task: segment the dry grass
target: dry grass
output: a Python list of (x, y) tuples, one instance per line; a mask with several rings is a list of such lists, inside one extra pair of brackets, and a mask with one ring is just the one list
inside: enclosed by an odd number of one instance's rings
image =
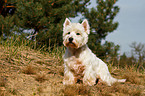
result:
[(123, 78), (126, 78), (127, 80), (127, 82), (129, 82), (133, 84), (141, 85), (145, 85), (145, 74), (141, 73), (137, 71), (135, 71), (133, 67), (129, 68), (125, 68), (124, 74), (125, 73), (123, 76)]
[(5, 96), (5, 94), (6, 88), (5, 90), (6, 84), (6, 78), (2, 76), (0, 78), (0, 96)]
[(0, 78), (0, 96), (9, 96), (10, 94), (13, 95), (17, 95), (17, 91), (15, 89), (11, 88), (10, 87), (7, 91), (6, 89), (7, 85), (7, 78), (2, 76)]
[(90, 96), (91, 94), (90, 90), (87, 86), (79, 85), (68, 85), (70, 86), (65, 86), (65, 87), (62, 91), (64, 94), (64, 96), (72, 96), (79, 95), (86, 96)]
[(40, 96), (72, 96), (76, 95), (81, 96), (144, 96), (145, 94), (145, 76), (143, 73), (135, 71), (133, 67), (120, 69), (116, 67), (111, 66), (110, 71), (113, 76), (113, 77), (120, 78), (126, 78), (128, 82), (122, 83), (115, 83), (113, 86), (109, 87), (106, 85), (102, 83), (98, 83), (97, 85), (93, 86), (84, 86), (81, 84), (69, 86), (64, 86), (62, 83), (63, 77), (63, 73), (64, 67), (63, 69), (62, 55), (61, 57), (62, 51), (57, 50), (52, 53), (42, 52), (38, 50), (37, 51), (23, 45), (16, 48), (13, 46), (14, 47), (2, 46), (0, 44), (0, 96), (35, 96), (33, 95)]
[(42, 83), (43, 82), (47, 80), (48, 80), (45, 74), (44, 73), (42, 74), (37, 74), (35, 78), (35, 80)]
[(11, 89), (11, 88), (8, 90), (9, 94), (16, 95), (18, 94), (16, 93), (18, 93), (16, 89)]
[(41, 87), (39, 87), (37, 88), (38, 92), (39, 94), (40, 92), (40, 94), (44, 92), (43, 89), (45, 88)]
[(2, 76), (0, 78), (0, 87), (5, 87), (6, 85), (6, 81), (7, 81), (6, 77)]
[(34, 67), (31, 66), (33, 65), (29, 65), (27, 66), (23, 69), (22, 70), (23, 73), (28, 74), (36, 74), (36, 71)]
[[(133, 88), (133, 86), (131, 87), (126, 85), (122, 85), (117, 83), (112, 86), (107, 91), (109, 91), (110, 93), (116, 93), (116, 94), (120, 94), (121, 95), (121, 94), (124, 94), (124, 95), (129, 95), (129, 96), (140, 96), (141, 95), (141, 90), (138, 90), (139, 89)], [(105, 95), (109, 95), (106, 91)], [(121, 94), (120, 93), (121, 93)]]

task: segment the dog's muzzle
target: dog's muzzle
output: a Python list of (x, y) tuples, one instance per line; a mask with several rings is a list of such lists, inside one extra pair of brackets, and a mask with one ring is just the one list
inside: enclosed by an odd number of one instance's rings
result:
[(71, 36), (69, 39), (68, 37), (68, 42), (65, 43), (66, 48), (67, 47), (76, 48), (79, 46), (74, 42), (74, 40)]

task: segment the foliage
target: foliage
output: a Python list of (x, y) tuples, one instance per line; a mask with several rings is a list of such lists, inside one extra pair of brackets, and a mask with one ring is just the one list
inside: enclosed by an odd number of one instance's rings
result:
[(145, 67), (145, 44), (139, 43), (138, 44), (135, 42), (133, 42), (130, 46), (132, 49), (132, 57), (133, 55), (135, 59), (136, 58), (137, 63), (136, 61), (137, 65), (136, 66), (138, 70), (140, 69), (144, 69)]
[(0, 16), (0, 37), (2, 35), (7, 36), (12, 35), (12, 29), (14, 26), (14, 19), (15, 17), (14, 16), (10, 16), (4, 17), (1, 15)]
[(83, 15), (84, 17), (88, 19), (91, 27), (92, 34), (94, 34), (96, 39), (97, 40), (95, 41), (100, 43), (102, 39), (106, 39), (105, 38), (108, 34), (109, 33), (113, 32), (118, 26), (118, 22), (113, 22), (113, 21), (115, 17), (119, 11), (119, 7), (114, 4), (118, 1), (116, 0), (96, 0), (97, 4), (96, 8), (91, 8), (91, 10), (87, 9), (85, 11)]
[[(23, 28), (30, 29), (34, 29), (33, 35), (37, 33), (36, 38), (36, 40), (39, 44), (40, 45), (54, 46), (54, 44), (62, 45), (62, 26), (65, 18), (68, 17), (73, 17), (77, 16), (78, 12), (81, 12), (86, 6), (89, 1), (90, 0), (74, 0), (76, 1), (70, 0), (48, 0), (25, 0), (17, 2), (17, 11), (16, 13), (19, 19), (17, 23)], [(32, 40), (34, 40), (34, 36), (32, 36)]]
[(15, 7), (12, 5), (14, 4), (16, 0), (11, 0), (13, 1), (9, 0), (1, 0), (0, 3), (0, 36), (4, 36), (5, 38), (10, 36), (15, 32), (13, 31), (15, 24), (16, 26), (15, 21), (15, 15), (13, 15), (14, 11), (15, 11)]
[(120, 58), (119, 62), (121, 67), (130, 66), (134, 66), (138, 72), (139, 70), (142, 71), (140, 70), (144, 71), (145, 69), (145, 45), (141, 43), (138, 43), (134, 42), (132, 43), (131, 43), (130, 47), (132, 48), (131, 52), (131, 56), (127, 56), (124, 52), (124, 54), (120, 56)]
[(94, 54), (95, 52), (97, 56), (103, 59), (109, 59), (116, 58), (117, 60), (119, 53), (118, 53), (120, 49), (120, 46), (118, 45), (116, 45), (112, 42), (105, 41), (105, 43), (103, 44), (100, 43), (96, 44), (93, 42), (88, 42), (89, 46), (90, 45), (93, 52)]
[[(112, 55), (111, 54), (112, 48), (113, 47), (115, 48), (114, 52), (117, 51), (119, 51), (118, 45), (111, 44), (113, 43), (111, 42), (105, 42), (105, 44), (103, 45), (101, 45), (101, 41), (110, 33), (114, 31), (118, 26), (118, 22), (115, 22), (113, 21), (115, 17), (119, 11), (119, 7), (114, 4), (119, 0), (96, 0), (97, 5), (96, 8), (86, 9), (83, 15), (83, 16), (89, 20), (91, 31), (91, 33), (89, 41), (91, 43), (88, 43), (89, 47), (93, 50), (94, 50), (96, 54), (100, 57), (105, 56), (108, 54)], [(105, 51), (104, 49), (107, 47), (105, 46), (109, 46), (108, 47)], [(110, 51), (110, 52), (107, 51), (111, 50)]]

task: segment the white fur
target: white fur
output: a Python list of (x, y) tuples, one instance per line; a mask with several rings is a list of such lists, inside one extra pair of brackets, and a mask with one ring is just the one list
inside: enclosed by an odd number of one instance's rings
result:
[[(84, 84), (92, 86), (93, 85), (96, 83), (96, 79), (99, 78), (110, 86), (115, 82), (124, 82), (127, 80), (125, 79), (119, 79), (113, 78), (109, 72), (107, 65), (100, 59), (96, 57), (88, 47), (86, 43), (88, 42), (88, 36), (90, 32), (90, 28), (87, 20), (85, 19), (81, 24), (79, 23), (71, 23), (69, 19), (67, 17), (66, 19), (63, 26), (63, 45), (67, 47), (63, 58), (64, 60), (64, 77), (63, 84), (67, 84), (65, 85), (71, 84), (75, 84), (78, 80), (82, 80)], [(69, 38), (73, 38), (72, 42), (69, 41)]]

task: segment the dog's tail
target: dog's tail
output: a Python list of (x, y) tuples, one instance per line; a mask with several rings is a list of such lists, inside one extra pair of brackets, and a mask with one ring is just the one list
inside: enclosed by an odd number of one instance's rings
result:
[(113, 83), (118, 82), (125, 82), (127, 80), (125, 79), (118, 79), (111, 76), (112, 75), (108, 73), (108, 74), (104, 76), (100, 75), (100, 79), (105, 82), (106, 82), (108, 86), (111, 86)]
[(117, 79), (111, 76), (110, 75), (110, 80), (107, 81), (108, 86), (111, 86), (113, 83), (118, 82), (123, 82), (121, 83), (126, 82), (126, 79)]
[(108, 86), (111, 86), (113, 83), (118, 82), (125, 82), (127, 80), (125, 79), (119, 79), (112, 77), (110, 73), (106, 74), (108, 75), (102, 76), (101, 74), (100, 79), (101, 79), (105, 82), (106, 82)]
[(127, 80), (125, 79), (117, 79), (111, 76), (111, 75), (108, 69), (107, 64), (106, 64), (101, 60), (99, 58), (99, 63), (100, 63), (97, 71), (95, 72), (99, 74), (97, 74), (100, 78), (101, 80), (102, 78), (102, 81), (106, 82), (108, 86), (111, 86), (113, 83), (118, 82), (124, 82)]
[(126, 82), (126, 79), (117, 79), (117, 82)]

